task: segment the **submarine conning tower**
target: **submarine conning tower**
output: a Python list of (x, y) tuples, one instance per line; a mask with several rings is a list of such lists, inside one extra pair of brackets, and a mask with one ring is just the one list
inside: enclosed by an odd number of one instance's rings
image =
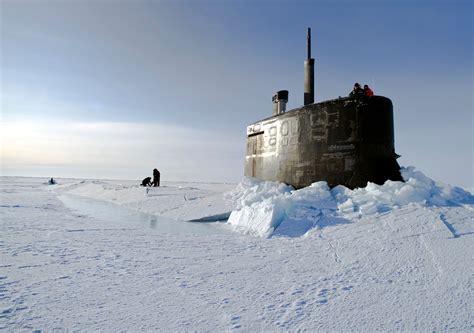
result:
[(305, 72), (304, 89), (304, 106), (285, 112), (288, 99), (288, 91), (282, 89), (273, 96), (273, 113), (271, 117), (255, 122), (247, 127), (247, 143), (244, 175), (255, 178), (286, 183), (298, 188), (305, 187), (317, 181), (326, 181), (331, 188), (340, 184), (350, 188), (363, 187), (369, 182), (382, 184), (387, 180), (402, 181), (397, 160), (398, 156), (395, 152), (394, 141), (393, 108), (391, 100), (383, 96), (361, 97), (343, 97), (314, 104), (314, 60), (311, 56), (311, 32), (308, 27), (307, 40), (307, 58), (304, 63)]

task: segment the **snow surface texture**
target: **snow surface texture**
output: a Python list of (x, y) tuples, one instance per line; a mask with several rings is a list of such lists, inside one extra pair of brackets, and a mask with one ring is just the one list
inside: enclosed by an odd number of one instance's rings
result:
[[(351, 190), (341, 185), (330, 190), (326, 182), (317, 182), (308, 187), (298, 190), (280, 183), (270, 182), (262, 182), (250, 178), (246, 179), (233, 190), (226, 195), (228, 200), (237, 202), (237, 209), (230, 214), (229, 222), (242, 232), (267, 237), (274, 235), (301, 236), (314, 227), (318, 228), (320, 222), (327, 223), (328, 219), (338, 220), (349, 219), (383, 213), (406, 206), (415, 205), (424, 207), (435, 206), (453, 206), (474, 204), (474, 196), (461, 188), (435, 182), (412, 167), (401, 169), (402, 176), (405, 182), (398, 182), (388, 181), (383, 185), (369, 183), (367, 187)], [(453, 237), (459, 237), (454, 230)]]
[(64, 193), (102, 200), (146, 213), (184, 221), (216, 216), (223, 216), (225, 221), (234, 207), (233, 202), (224, 199), (222, 193), (235, 187), (235, 184), (215, 184), (164, 182), (162, 187), (145, 188), (132, 183), (127, 182), (94, 180), (71, 181), (57, 186), (50, 186), (49, 190), (59, 193)]
[[(248, 179), (239, 185), (166, 183), (165, 187), (148, 192), (130, 182), (68, 180), (58, 179), (59, 185), (48, 186), (40, 179), (2, 177), (0, 185), (0, 330), (13, 331), (55, 330), (112, 331), (273, 331), (401, 331), (473, 331), (473, 275), (474, 206), (472, 195), (461, 189), (438, 184), (409, 168), (402, 171), (407, 183), (392, 183), (351, 191), (342, 187), (329, 190), (323, 182), (298, 191), (281, 184), (263, 183)], [(215, 234), (161, 233), (159, 217), (155, 229), (130, 221), (101, 219), (67, 207), (59, 198), (71, 193), (110, 202), (139, 212), (185, 219), (217, 215), (234, 210), (227, 226), (229, 231)], [(244, 214), (257, 222), (258, 228), (242, 218)], [(232, 232), (232, 228), (252, 235)]]

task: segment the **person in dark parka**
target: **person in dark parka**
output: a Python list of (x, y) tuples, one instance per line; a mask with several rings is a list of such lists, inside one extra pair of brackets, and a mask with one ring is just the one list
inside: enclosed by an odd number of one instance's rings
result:
[(154, 169), (153, 172), (153, 186), (155, 187), (159, 187), (160, 185), (160, 172), (156, 169)]
[(364, 90), (361, 87), (359, 83), (355, 83), (353, 89), (350, 93), (349, 96), (352, 97), (362, 97), (366, 94), (364, 94)]
[(141, 184), (141, 186), (150, 186), (152, 185), (151, 181), (151, 177), (148, 177), (144, 178)]

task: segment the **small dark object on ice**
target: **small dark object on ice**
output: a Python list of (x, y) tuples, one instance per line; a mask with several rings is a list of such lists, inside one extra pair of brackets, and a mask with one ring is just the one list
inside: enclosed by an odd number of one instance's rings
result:
[(52, 178), (48, 181), (48, 185), (53, 185), (57, 184), (55, 180)]

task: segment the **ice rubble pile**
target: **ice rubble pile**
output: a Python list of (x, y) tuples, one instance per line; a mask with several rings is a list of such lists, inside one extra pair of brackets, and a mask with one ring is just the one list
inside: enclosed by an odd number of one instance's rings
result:
[(303, 228), (305, 232), (313, 227), (318, 226), (318, 222), (327, 217), (352, 219), (364, 215), (377, 214), (409, 205), (441, 206), (474, 203), (474, 196), (460, 188), (436, 182), (418, 171), (413, 167), (402, 168), (401, 173), (405, 182), (398, 182), (388, 181), (383, 185), (370, 183), (364, 188), (351, 190), (343, 186), (338, 186), (330, 190), (326, 182), (317, 182), (303, 189), (295, 190), (291, 187), (280, 183), (256, 180), (251, 178), (246, 178), (232, 191), (226, 194), (227, 199), (236, 202), (236, 209), (231, 213), (228, 222), (239, 231), (264, 237), (269, 237), (281, 226), (291, 234), (291, 225), (299, 229)]

